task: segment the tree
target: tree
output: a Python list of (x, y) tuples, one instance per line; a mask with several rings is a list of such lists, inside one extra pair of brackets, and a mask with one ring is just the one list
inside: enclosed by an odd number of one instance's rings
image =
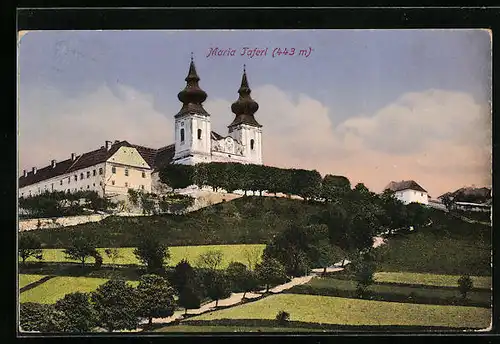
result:
[(42, 254), (41, 243), (37, 236), (31, 233), (24, 233), (20, 235), (18, 243), (18, 253), (22, 260), (24, 266), (26, 261), (29, 257), (35, 257), (40, 260), (43, 258)]
[(86, 259), (90, 257), (94, 257), (97, 252), (95, 243), (90, 238), (80, 235), (71, 239), (70, 246), (63, 251), (68, 259), (77, 260), (81, 262), (83, 268), (84, 268)]
[(89, 300), (89, 294), (77, 292), (67, 294), (61, 299), (56, 302), (55, 306), (55, 310), (59, 312), (60, 322), (62, 325), (61, 331), (65, 332), (90, 332), (96, 325), (96, 313), (92, 305)]
[(140, 237), (138, 246), (134, 249), (134, 253), (137, 259), (141, 261), (146, 267), (149, 272), (154, 272), (162, 269), (164, 265), (170, 258), (170, 254), (169, 250), (165, 245), (161, 243), (151, 234), (147, 234)]
[(180, 306), (185, 308), (185, 316), (188, 309), (195, 309), (200, 307), (201, 299), (201, 293), (199, 287), (195, 285), (194, 281), (189, 281), (182, 289), (179, 295), (178, 303)]
[(155, 317), (168, 317), (174, 314), (176, 304), (173, 296), (175, 292), (168, 282), (168, 281), (157, 275), (152, 274), (141, 276), (137, 290), (137, 294), (139, 299), (138, 306), (138, 315), (144, 317), (148, 318), (149, 325), (152, 325), (152, 319)]
[(132, 330), (137, 328), (139, 321), (137, 314), (138, 308), (138, 302), (137, 293), (135, 289), (122, 280), (112, 279), (98, 287), (95, 291), (91, 293), (91, 300), (97, 315), (97, 324), (110, 332), (117, 330), (125, 329)]
[(332, 201), (340, 197), (350, 190), (350, 181), (346, 177), (327, 174), (323, 179), (321, 185), (321, 197), (327, 201)]
[(265, 256), (264, 257), (261, 263), (257, 265), (256, 270), (256, 274), (260, 282), (266, 285), (266, 292), (269, 292), (269, 287), (272, 285), (277, 285), (285, 282), (289, 279), (286, 274), (284, 266), (276, 259)]
[(298, 195), (307, 200), (308, 199), (315, 198), (319, 196), (322, 179), (318, 171), (314, 170), (312, 171), (301, 169), (294, 169), (292, 175), (292, 182), (291, 180), (293, 190), (292, 191), (293, 193)]
[(166, 184), (173, 189), (182, 189), (194, 184), (194, 170), (193, 166), (180, 164), (169, 164), (162, 168), (159, 173), (159, 177), (161, 182)]
[(113, 265), (113, 269), (114, 269), (116, 261), (120, 258), (122, 258), (122, 256), (119, 251), (118, 248), (107, 248), (106, 250), (105, 248), (105, 253), (107, 256), (111, 261)]
[(258, 287), (258, 282), (256, 277), (254, 273), (250, 270), (243, 264), (239, 262), (231, 262), (227, 268), (226, 273), (235, 291), (239, 292), (243, 291), (242, 299), (244, 299), (247, 292), (254, 290)]
[(221, 265), (223, 260), (223, 255), (222, 251), (218, 250), (210, 250), (208, 251), (203, 253), (198, 256), (197, 262), (197, 266), (201, 268), (205, 268), (209, 269), (213, 271), (217, 270)]
[(354, 273), (354, 277), (357, 283), (356, 291), (359, 297), (363, 297), (366, 295), (367, 289), (374, 281), (373, 277), (376, 270), (376, 263), (371, 254), (367, 253), (362, 255), (353, 263)]
[(215, 307), (219, 306), (218, 305), (218, 300), (226, 298), (231, 295), (231, 285), (229, 280), (226, 275), (222, 272), (216, 271), (212, 271), (205, 276), (204, 286), (206, 289), (206, 293), (209, 298), (216, 301)]
[(53, 310), (54, 305), (50, 304), (42, 304), (36, 303), (29, 302), (25, 303), (20, 303), (20, 327), (22, 331), (32, 331), (47, 332), (48, 328), (47, 324), (47, 320)]
[(259, 247), (246, 245), (243, 249), (243, 254), (245, 259), (248, 264), (248, 266), (247, 264), (249, 270), (252, 271), (255, 269), (256, 265), (261, 257), (262, 253), (261, 249)]
[(288, 312), (284, 311), (279, 311), (275, 318), (279, 325), (283, 326), (287, 325), (288, 322), (290, 318), (290, 314)]
[(327, 271), (327, 267), (331, 266), (344, 257), (340, 255), (341, 250), (337, 247), (335, 247), (327, 240), (322, 240), (313, 247), (314, 251), (315, 264), (320, 267), (323, 267), (323, 275), (325, 275)]
[(468, 275), (463, 275), (457, 280), (458, 284), (459, 290), (462, 296), (463, 300), (465, 300), (469, 291), (472, 290), (473, 286), (473, 282), (470, 276)]
[(195, 272), (187, 260), (183, 259), (176, 265), (170, 279), (173, 286), (178, 293), (182, 293), (181, 292), (189, 283), (193, 282), (196, 278)]

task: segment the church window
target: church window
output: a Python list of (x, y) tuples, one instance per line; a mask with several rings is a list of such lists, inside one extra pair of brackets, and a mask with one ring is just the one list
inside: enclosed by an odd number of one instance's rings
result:
[(254, 139), (251, 139), (250, 142), (250, 147), (252, 151), (254, 148)]
[(183, 127), (180, 131), (180, 138), (181, 142), (184, 142), (185, 136), (184, 138), (185, 134), (184, 136), (184, 131)]
[(125, 187), (128, 187), (128, 183), (126, 181), (125, 183)]
[(102, 175), (103, 173), (103, 169), (101, 168), (99, 168), (99, 175)]
[(146, 178), (146, 173), (144, 172), (142, 172), (142, 178)]
[(129, 176), (129, 172), (128, 168), (125, 168), (125, 176)]
[(113, 185), (115, 185), (115, 181), (113, 179), (112, 184)]
[(90, 178), (90, 171), (87, 171), (87, 178)]
[(95, 183), (93, 183), (93, 187), (95, 187)]
[(89, 187), (91, 186), (87, 185), (87, 189), (91, 188)]
[(77, 181), (78, 179), (77, 175), (74, 175), (74, 180)]
[(198, 139), (201, 139), (202, 137), (202, 130), (200, 129), (199, 128), (197, 132), (198, 136)]
[(63, 180), (61, 180), (60, 183), (61, 186), (63, 184)]
[(96, 170), (94, 168), (93, 172), (93, 176), (96, 176)]
[(144, 190), (144, 185), (141, 185), (141, 189)]
[(116, 174), (116, 167), (112, 167), (112, 173), (115, 174)]
[(54, 185), (52, 182), (51, 187), (51, 191), (54, 191)]
[(80, 179), (81, 181), (84, 177), (83, 171), (80, 175)]

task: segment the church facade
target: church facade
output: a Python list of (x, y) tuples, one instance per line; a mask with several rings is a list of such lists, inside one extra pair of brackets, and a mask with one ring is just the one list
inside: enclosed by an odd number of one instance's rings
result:
[(127, 195), (129, 189), (142, 190), (146, 192), (162, 193), (158, 175), (159, 171), (168, 164), (179, 164), (194, 165), (198, 163), (221, 162), (233, 162), (253, 164), (262, 164), (262, 126), (256, 120), (254, 115), (260, 107), (250, 96), (251, 91), (244, 66), (238, 99), (230, 106), (234, 116), (228, 127), (226, 136), (211, 130), (211, 115), (203, 108), (203, 103), (207, 98), (207, 93), (200, 88), (199, 83), (200, 79), (197, 73), (193, 59), (191, 57), (185, 88), (177, 95), (182, 105), (180, 110), (174, 117), (174, 143), (157, 149), (142, 146), (123, 141), (107, 141), (99, 149), (79, 155), (72, 153), (69, 158), (59, 162), (53, 159), (49, 165), (41, 168), (33, 167), (30, 172), (24, 171), (18, 182), (20, 197), (27, 197), (49, 191), (75, 192), (84, 190), (97, 192), (102, 196)]

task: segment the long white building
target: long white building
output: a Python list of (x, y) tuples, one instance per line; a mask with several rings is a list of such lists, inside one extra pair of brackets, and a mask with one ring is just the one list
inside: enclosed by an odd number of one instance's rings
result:
[(128, 189), (144, 190), (146, 192), (156, 192), (160, 191), (158, 173), (161, 168), (171, 163), (192, 165), (204, 162), (232, 162), (262, 164), (262, 127), (253, 116), (260, 106), (250, 96), (251, 91), (245, 69), (243, 71), (241, 85), (238, 91), (239, 97), (231, 106), (234, 117), (228, 128), (227, 136), (212, 131), (210, 115), (202, 106), (208, 95), (199, 87), (199, 79), (192, 57), (186, 79), (186, 87), (177, 95), (182, 104), (180, 111), (174, 116), (175, 128), (175, 142), (158, 149), (145, 147), (124, 141), (105, 141), (104, 145), (96, 150), (78, 155), (74, 153), (68, 154), (68, 158), (61, 161), (52, 160), (49, 165), (41, 168), (33, 167), (30, 171), (24, 170), (19, 180), (19, 197), (27, 197), (49, 191), (58, 191), (73, 192), (83, 190), (97, 191), (101, 196), (127, 195)]
[(387, 185), (385, 189), (388, 189), (394, 192), (394, 196), (405, 204), (414, 203), (418, 203), (426, 205), (429, 203), (429, 199), (428, 192), (423, 188), (419, 184), (412, 180), (406, 180), (398, 182), (392, 181)]

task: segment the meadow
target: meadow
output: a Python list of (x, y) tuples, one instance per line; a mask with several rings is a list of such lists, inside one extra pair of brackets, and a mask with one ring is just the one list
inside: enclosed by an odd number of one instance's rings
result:
[[(76, 292), (90, 292), (95, 290), (100, 285), (108, 281), (106, 279), (82, 277), (54, 277), (34, 288), (26, 291), (20, 294), (20, 303), (30, 302), (46, 304), (51, 304), (64, 297), (67, 293)], [(128, 281), (131, 285), (135, 286), (139, 283), (136, 281)]]
[(486, 328), (490, 325), (491, 315), (490, 309), (476, 307), (431, 305), (374, 301), (323, 296), (309, 295), (279, 294), (270, 296), (258, 301), (214, 312), (209, 312), (193, 318), (193, 320), (240, 319), (274, 319), (277, 313), (282, 310), (289, 312), (291, 321), (297, 321), (313, 323), (378, 326), (382, 325), (441, 326), (459, 328)]
[(22, 288), (30, 284), (40, 280), (47, 276), (41, 275), (21, 274), (19, 276), (19, 288)]
[[(376, 282), (387, 283), (422, 285), (441, 287), (457, 287), (457, 282), (461, 275), (426, 274), (424, 273), (398, 272), (378, 272), (373, 275)], [(474, 289), (485, 289), (490, 290), (492, 286), (492, 278), (488, 276), (470, 276), (473, 282)]]
[[(203, 253), (213, 250), (220, 250), (223, 254), (223, 261), (220, 268), (226, 268), (231, 261), (236, 261), (248, 265), (246, 254), (247, 251), (254, 252), (253, 256), (258, 261), (266, 245), (255, 244), (257, 245), (212, 245), (188, 246), (168, 247), (171, 257), (166, 264), (174, 266), (183, 259), (188, 260), (192, 265), (196, 266), (198, 256)], [(120, 257), (113, 262), (105, 253), (105, 248), (99, 248), (98, 250), (103, 258), (103, 264), (131, 265), (140, 265), (141, 263), (136, 257), (133, 252), (135, 248), (131, 247), (118, 248)], [(48, 262), (77, 262), (77, 261), (67, 259), (63, 249), (43, 249), (43, 261)], [(94, 258), (88, 258), (86, 264), (94, 264)], [(27, 260), (27, 262), (36, 261), (36, 259), (32, 257)]]

